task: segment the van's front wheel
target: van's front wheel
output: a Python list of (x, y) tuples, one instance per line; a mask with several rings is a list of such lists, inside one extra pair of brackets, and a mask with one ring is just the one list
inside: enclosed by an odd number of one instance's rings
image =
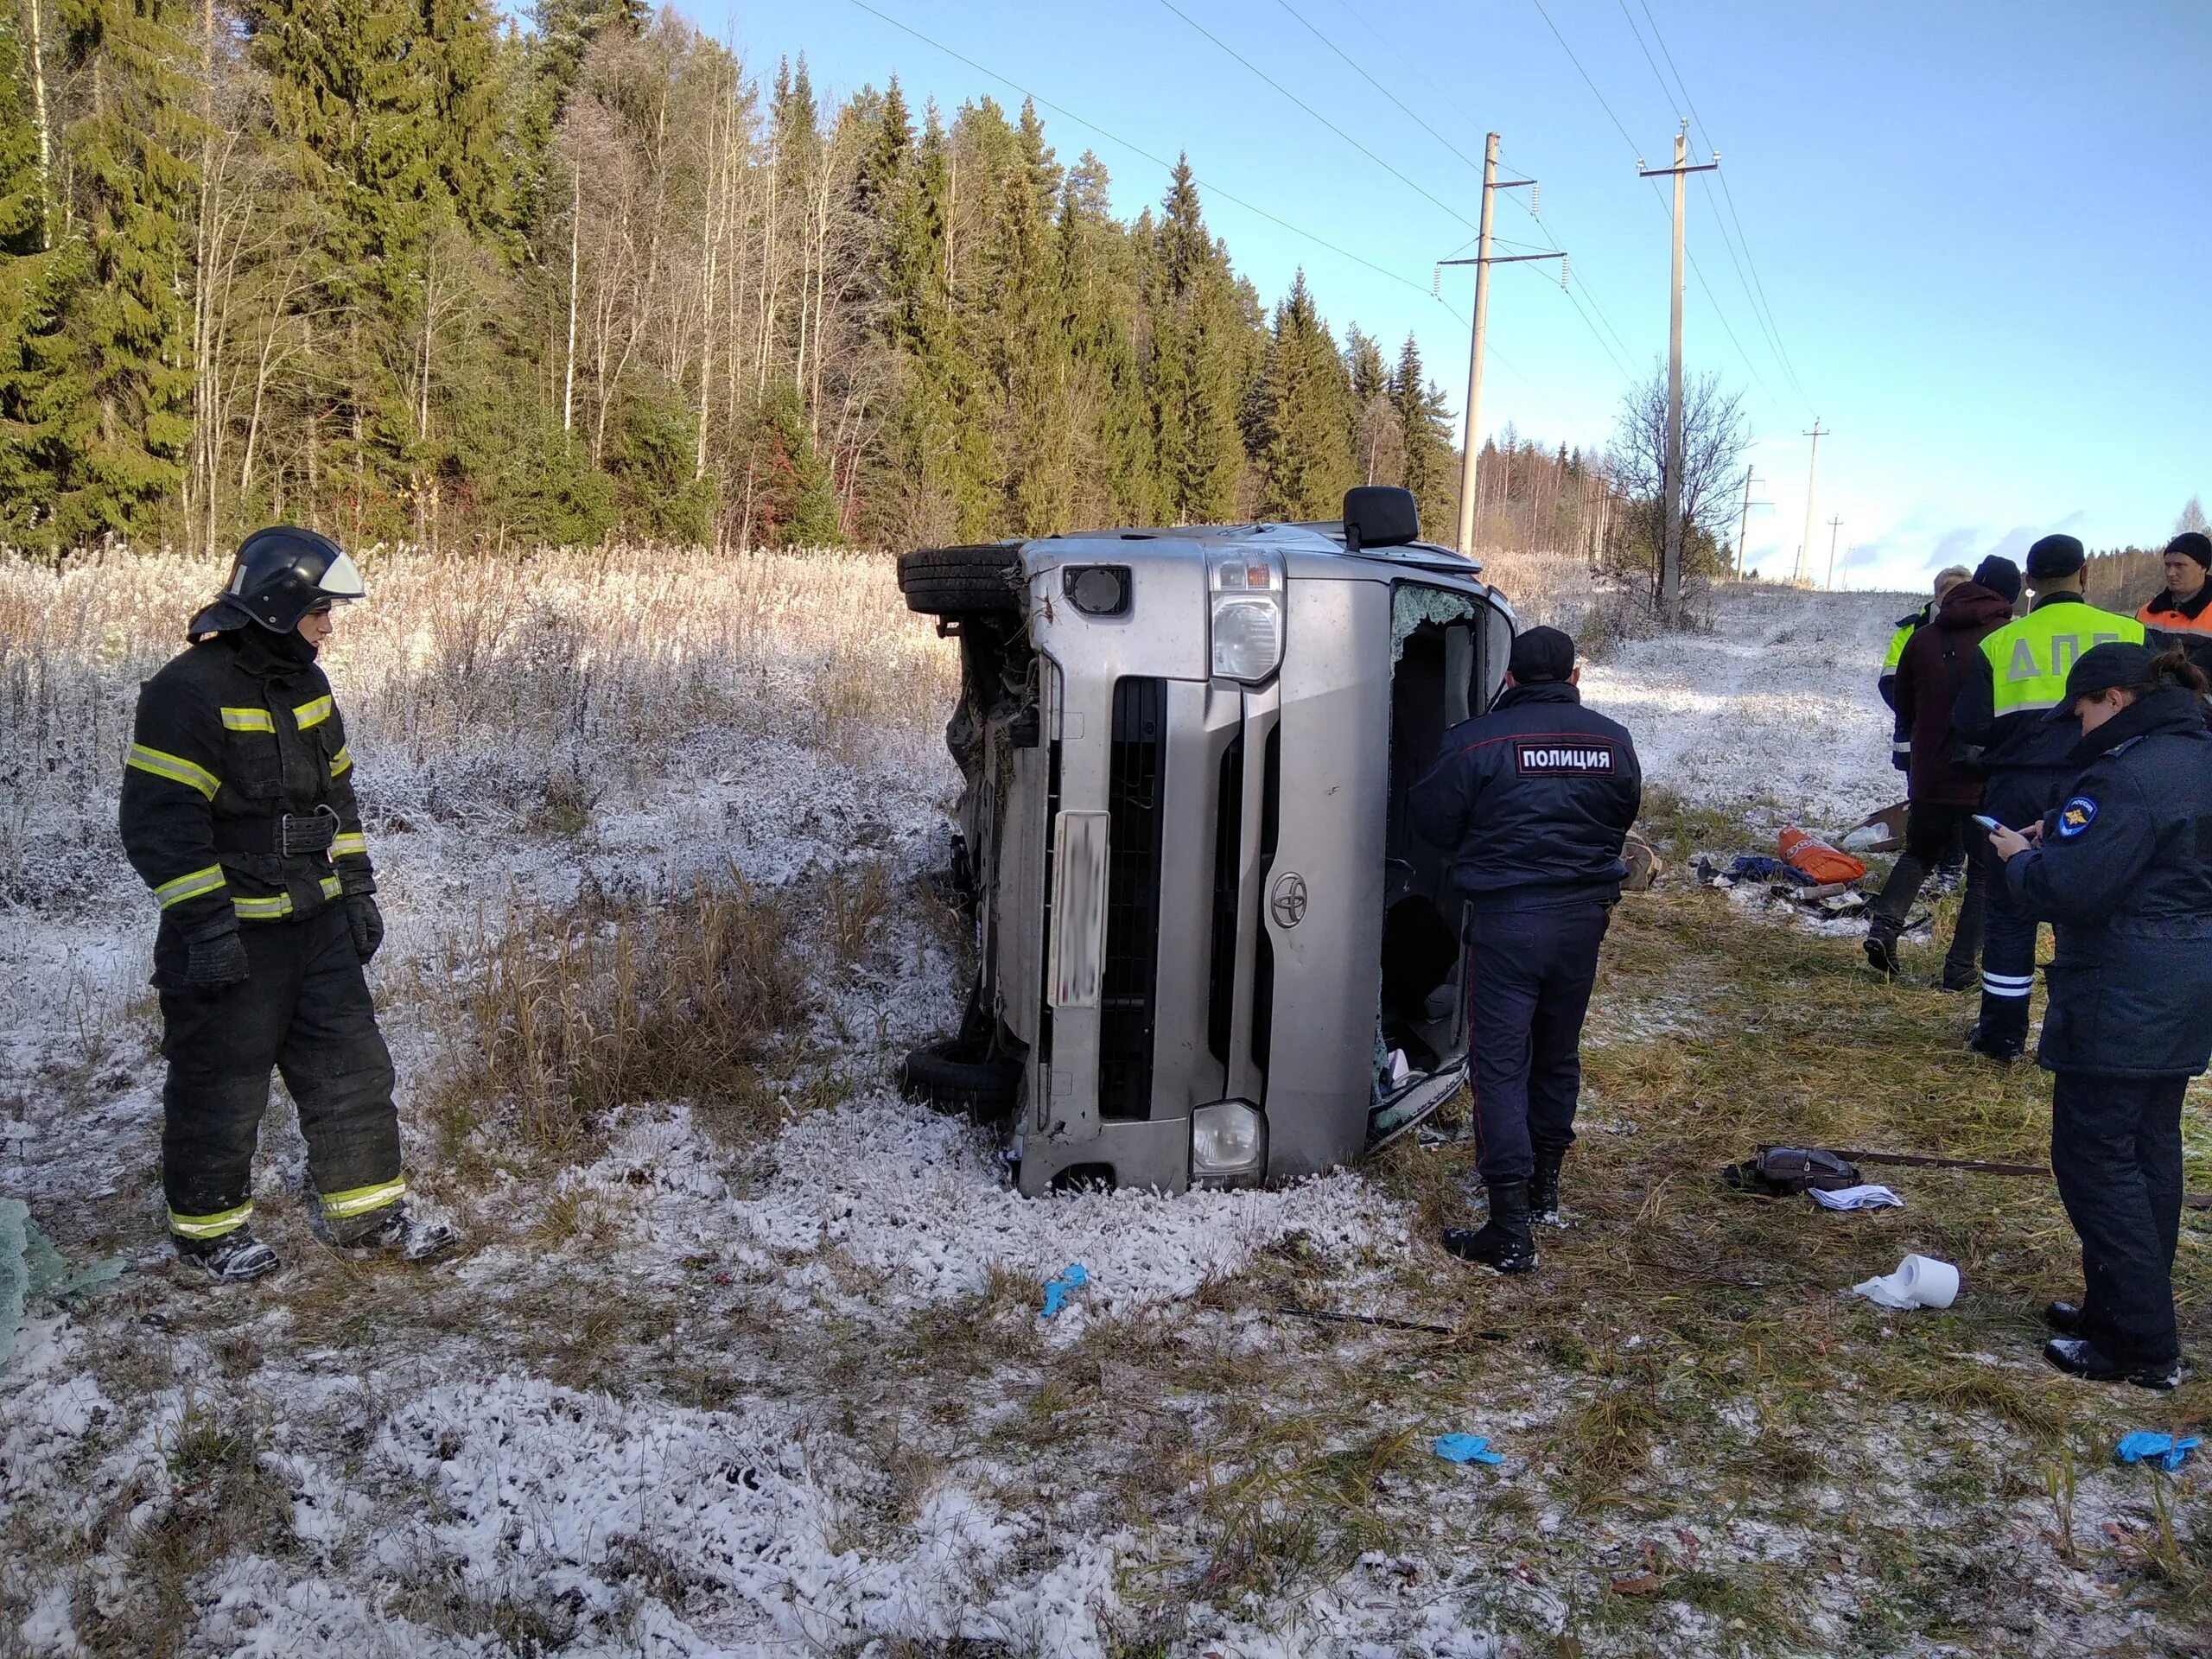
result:
[(1017, 614), (1020, 608), (1020, 543), (919, 549), (900, 556), (898, 563), (899, 583), (911, 611), (940, 618), (974, 614)]
[(964, 1114), (982, 1123), (1005, 1120), (1018, 1106), (1021, 1077), (1020, 1063), (1005, 1058), (976, 1055), (976, 1045), (956, 1039), (931, 1044), (909, 1052), (900, 1070), (899, 1081), (903, 1093), (940, 1111)]

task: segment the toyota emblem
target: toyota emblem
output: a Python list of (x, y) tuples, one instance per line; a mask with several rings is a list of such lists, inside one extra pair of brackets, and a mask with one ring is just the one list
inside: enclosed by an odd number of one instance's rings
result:
[(1287, 873), (1274, 883), (1271, 896), (1271, 910), (1276, 922), (1285, 929), (1295, 928), (1302, 920), (1308, 907), (1308, 890), (1303, 877), (1295, 873)]

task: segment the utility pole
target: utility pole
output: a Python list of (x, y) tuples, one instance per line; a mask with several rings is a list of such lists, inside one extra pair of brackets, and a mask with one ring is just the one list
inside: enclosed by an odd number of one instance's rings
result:
[(1433, 277), (1433, 292), (1440, 282), (1442, 267), (1474, 264), (1477, 273), (1466, 404), (1465, 438), (1461, 471), (1457, 546), (1461, 554), (1472, 555), (1479, 436), (1478, 421), (1486, 327), (1489, 267), (1494, 264), (1567, 257), (1564, 252), (1493, 257), (1491, 251), (1494, 194), (1498, 190), (1535, 186), (1535, 180), (1497, 180), (1499, 134), (1487, 134), (1478, 229), (1478, 251), (1476, 258), (1440, 261)]
[(1808, 575), (1806, 562), (1814, 520), (1815, 488), (1816, 481), (1818, 442), (1824, 433), (1817, 416), (1815, 427), (1801, 435), (1812, 439), (1803, 537), (1800, 543), (1797, 562), (1793, 576), (1793, 584), (1802, 585), (1808, 582)]
[(1683, 321), (1683, 283), (1685, 256), (1686, 178), (1688, 173), (1718, 169), (1718, 151), (1710, 163), (1691, 166), (1688, 160), (1687, 122), (1675, 138), (1675, 162), (1671, 168), (1647, 170), (1638, 160), (1640, 177), (1672, 176), (1673, 181), (1672, 282), (1670, 301), (1670, 358), (1665, 470), (1664, 537), (1660, 586), (1660, 607), (1662, 618), (1670, 624), (1680, 616), (1683, 531), (1681, 511), (1682, 475), (1684, 471), (1682, 392)]
[(1734, 574), (1738, 580), (1743, 579), (1749, 512), (1756, 506), (1771, 506), (1773, 503), (1753, 500), (1751, 493), (1755, 474), (1755, 467), (1747, 465), (1743, 505), (1739, 519), (1739, 531), (1734, 565)]
[(1840, 515), (1831, 518), (1831, 549), (1827, 586), (1830, 592), (1834, 590), (1836, 553), (1836, 543), (1841, 520)]

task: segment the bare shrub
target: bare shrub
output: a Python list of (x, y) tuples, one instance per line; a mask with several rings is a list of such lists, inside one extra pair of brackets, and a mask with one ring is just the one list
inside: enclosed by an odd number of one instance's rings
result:
[(556, 1157), (578, 1154), (609, 1109), (633, 1102), (690, 1100), (709, 1117), (747, 1117), (761, 1103), (757, 1070), (806, 1009), (805, 970), (791, 949), (788, 904), (757, 894), (741, 881), (701, 882), (671, 899), (618, 901), (588, 899), (563, 912), (517, 904), (497, 925), (446, 940), (444, 967), (460, 1019), (448, 1024), (448, 1127), (465, 1128), (483, 1109), (510, 1112), (527, 1146)]
[(1478, 552), (1484, 579), (1509, 600), (1522, 626), (1552, 626), (1573, 632), (1593, 601), (1594, 590), (1589, 563), (1580, 555), (1567, 553), (1520, 552), (1485, 549)]

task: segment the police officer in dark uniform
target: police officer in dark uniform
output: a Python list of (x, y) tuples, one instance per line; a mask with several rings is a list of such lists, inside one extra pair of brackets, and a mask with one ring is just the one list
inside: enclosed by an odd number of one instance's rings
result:
[(1989, 837), (2012, 894), (2030, 914), (2055, 923), (2057, 954), (2046, 972), (2050, 999), (2037, 1058), (2054, 1075), (2052, 1163), (2063, 1203), (2081, 1242), (2085, 1293), (2080, 1303), (2053, 1302), (2044, 1316), (2057, 1334), (2043, 1351), (2050, 1364), (2079, 1376), (2166, 1390), (2179, 1382), (2179, 1347), (2171, 1285), (2183, 1189), (2181, 1111), (2188, 1080), (2212, 1062), (2212, 740), (2201, 696), (2208, 683), (2179, 648), (2158, 655), (2142, 644), (2096, 645), (2075, 664), (2051, 722), (2079, 725), (2075, 776), (2060, 804), (2026, 836), (2002, 830)]
[(240, 547), (226, 590), (188, 624), (188, 647), (142, 687), (121, 795), (119, 826), (126, 852), (161, 906), (153, 972), (164, 1022), (163, 1171), (169, 1226), (180, 1261), (214, 1281), (244, 1281), (275, 1270), (279, 1259), (251, 1230), (251, 1169), (272, 1068), (281, 1070), (297, 1106), (320, 1206), (315, 1228), (338, 1247), (425, 1260), (457, 1243), (451, 1227), (407, 1212), (391, 1065), (362, 969), (383, 938), (374, 877), (353, 785), (353, 760), (330, 684), (315, 662), (334, 604), (362, 596), (360, 573), (339, 545), (312, 531), (288, 527), (259, 531)]
[(1603, 938), (1626, 870), (1621, 848), (1641, 806), (1641, 772), (1631, 738), (1623, 727), (1580, 706), (1572, 639), (1556, 628), (1533, 627), (1513, 641), (1505, 689), (1489, 712), (1446, 733), (1439, 762), (1412, 790), (1408, 812), (1416, 832), (1452, 855), (1452, 881), (1466, 903), (1471, 1070), (1479, 1171), (1488, 1193), (1489, 1219), (1480, 1230), (1447, 1230), (1443, 1243), (1454, 1255), (1503, 1273), (1525, 1273), (1538, 1265), (1531, 1221), (1559, 1224), (1559, 1173), (1573, 1133), (1580, 1077), (1579, 1044)]
[[(1954, 753), (1961, 763), (1986, 770), (1981, 811), (2017, 830), (2035, 823), (2057, 801), (2077, 769), (2068, 757), (2081, 732), (2069, 714), (2047, 721), (2044, 715), (2063, 708), (2068, 672), (2093, 646), (2104, 642), (2141, 644), (2146, 636), (2142, 622), (2088, 606), (2083, 594), (2086, 556), (2081, 542), (2069, 535), (2043, 537), (2029, 549), (2024, 574), (2035, 597), (2029, 613), (1985, 636), (1971, 658), (1953, 711)], [(1967, 1046), (2004, 1064), (2018, 1058), (2025, 1046), (2036, 955), (2037, 922), (1992, 874), (1983, 925), (1980, 1008)]]

